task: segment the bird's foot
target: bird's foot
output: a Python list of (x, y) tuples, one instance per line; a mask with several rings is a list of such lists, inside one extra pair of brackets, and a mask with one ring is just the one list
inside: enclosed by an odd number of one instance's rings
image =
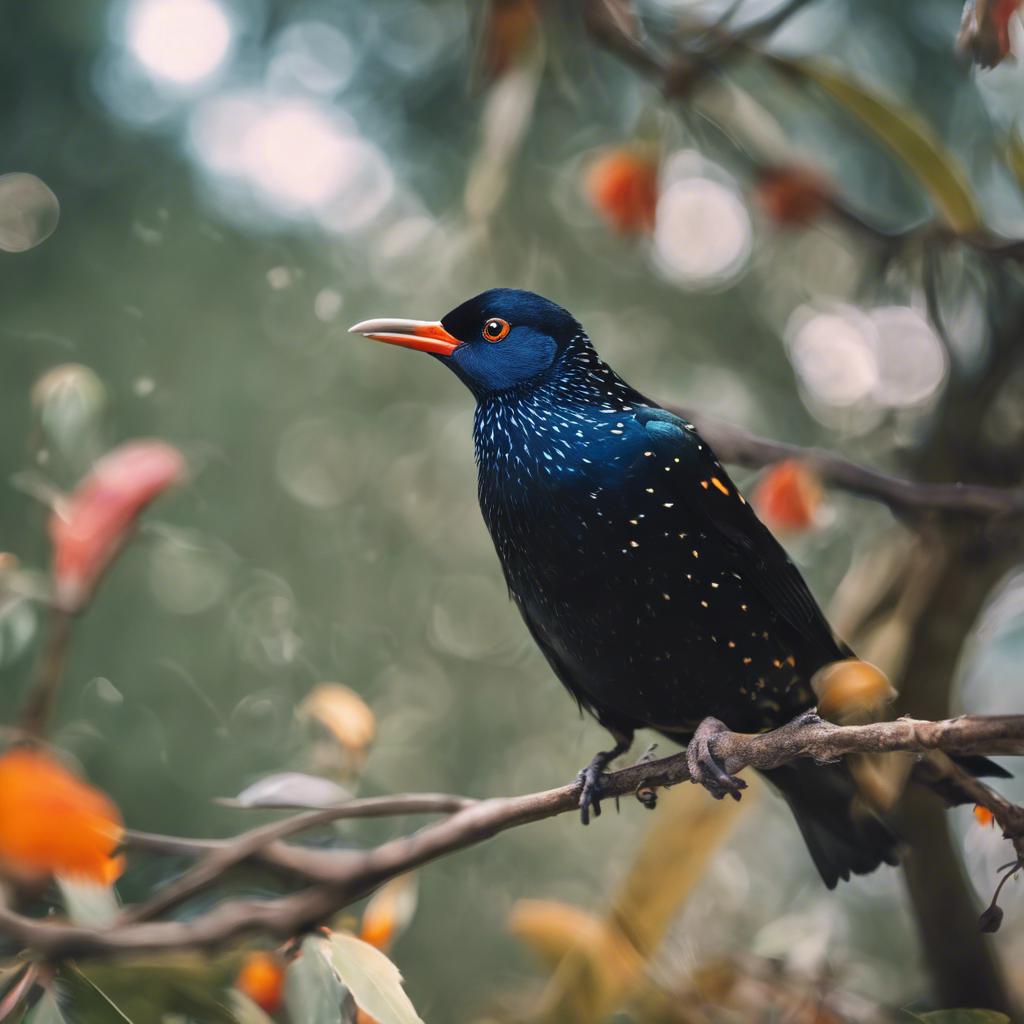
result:
[(601, 815), (601, 799), (603, 795), (605, 770), (610, 763), (628, 750), (632, 740), (631, 736), (618, 738), (615, 746), (612, 750), (598, 752), (592, 759), (588, 766), (580, 771), (577, 776), (577, 782), (582, 784), (578, 803), (582, 825), (589, 825), (592, 812), (595, 818)]
[(580, 818), (583, 825), (589, 825), (592, 813), (595, 818), (601, 815), (601, 799), (603, 792), (604, 769), (608, 763), (605, 759), (605, 752), (601, 752), (595, 756), (589, 765), (578, 773), (577, 780), (582, 783), (579, 799)]
[(686, 749), (688, 766), (692, 783), (702, 785), (717, 799), (722, 799), (727, 795), (738, 801), (741, 797), (741, 791), (748, 786), (745, 781), (726, 772), (713, 754), (712, 747), (714, 737), (722, 733), (731, 731), (719, 720), (708, 716), (701, 722)]

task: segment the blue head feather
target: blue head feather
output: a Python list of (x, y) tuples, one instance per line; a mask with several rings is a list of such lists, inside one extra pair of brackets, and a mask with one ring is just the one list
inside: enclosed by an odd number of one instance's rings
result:
[[(527, 291), (497, 287), (484, 292), (458, 306), (442, 319), (445, 329), (462, 343), (451, 356), (443, 359), (479, 398), (512, 390), (541, 379), (555, 364), (559, 356), (582, 332), (581, 326), (569, 312), (549, 300)], [(498, 342), (485, 338), (484, 326), (495, 317), (509, 323), (508, 333)]]

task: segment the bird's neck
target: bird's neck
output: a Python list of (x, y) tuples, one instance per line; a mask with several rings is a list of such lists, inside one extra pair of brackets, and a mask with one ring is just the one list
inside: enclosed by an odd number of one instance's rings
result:
[(496, 491), (509, 492), (586, 483), (607, 461), (605, 449), (616, 427), (614, 416), (650, 403), (626, 383), (600, 358), (585, 335), (580, 334), (566, 347), (549, 370), (529, 386), (479, 397), (474, 421), (474, 441), (479, 474), (481, 504), (493, 504)]

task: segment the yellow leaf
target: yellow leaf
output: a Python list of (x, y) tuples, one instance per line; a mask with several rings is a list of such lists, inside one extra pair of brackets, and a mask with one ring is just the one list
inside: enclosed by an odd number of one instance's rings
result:
[(938, 213), (948, 226), (958, 233), (967, 233), (980, 228), (981, 218), (969, 188), (963, 169), (930, 128), (916, 113), (846, 77), (842, 74), (813, 61), (773, 58), (776, 64), (815, 83), (842, 105), (892, 151), (907, 167), (928, 193)]
[(818, 713), (825, 719), (841, 724), (850, 724), (877, 720), (884, 708), (895, 699), (896, 693), (885, 674), (877, 667), (867, 662), (852, 658), (832, 663), (819, 670), (812, 678), (811, 684), (818, 700)]
[(365, 751), (374, 739), (376, 726), (374, 713), (359, 694), (347, 687), (337, 683), (322, 683), (314, 688), (299, 709), (318, 720), (346, 750), (358, 753)]

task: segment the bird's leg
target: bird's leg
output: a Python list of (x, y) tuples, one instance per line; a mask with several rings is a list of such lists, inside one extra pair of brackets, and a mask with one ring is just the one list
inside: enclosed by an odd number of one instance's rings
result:
[(614, 730), (609, 730), (616, 741), (612, 749), (599, 752), (594, 756), (588, 766), (578, 773), (577, 780), (582, 783), (579, 800), (580, 816), (583, 825), (589, 825), (591, 809), (595, 818), (601, 815), (600, 801), (603, 788), (603, 776), (608, 765), (630, 748), (633, 740), (633, 732), (625, 733)]
[(717, 799), (721, 799), (728, 795), (738, 801), (747, 785), (745, 781), (727, 773), (713, 755), (711, 745), (715, 736), (730, 731), (724, 723), (714, 717), (707, 717), (700, 724), (686, 748), (687, 762), (692, 783), (702, 785)]

